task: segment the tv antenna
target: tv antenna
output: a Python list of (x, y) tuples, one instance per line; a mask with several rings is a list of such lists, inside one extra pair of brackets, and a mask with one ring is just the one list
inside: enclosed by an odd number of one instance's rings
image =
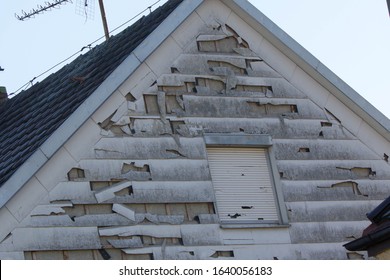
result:
[[(37, 5), (37, 8), (32, 8), (29, 12), (21, 11), (21, 15), (14, 14), (18, 20), (24, 21), (24, 20), (32, 18), (41, 13), (52, 10), (53, 8), (57, 8), (61, 5), (68, 3), (68, 2), (73, 3), (72, 0), (51, 0), (51, 2), (47, 1), (42, 5)], [(93, 14), (94, 10), (94, 0), (78, 0), (78, 7), (82, 7), (80, 10), (84, 12), (84, 13), (88, 18), (88, 12)], [(103, 0), (98, 0), (100, 9), (103, 26), (105, 37), (107, 41), (109, 38), (109, 33), (107, 21), (105, 13), (104, 5)]]

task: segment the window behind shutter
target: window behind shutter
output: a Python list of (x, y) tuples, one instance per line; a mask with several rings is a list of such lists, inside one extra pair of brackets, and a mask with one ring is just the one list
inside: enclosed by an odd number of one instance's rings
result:
[(271, 178), (271, 171), (268, 165), (267, 154), (267, 150), (259, 148), (237, 148), (227, 147), (219, 148), (209, 147), (207, 150), (210, 170), (213, 184), (216, 196), (216, 203), (219, 216), (222, 222), (245, 221), (251, 222), (258, 221), (278, 221), (278, 215)]

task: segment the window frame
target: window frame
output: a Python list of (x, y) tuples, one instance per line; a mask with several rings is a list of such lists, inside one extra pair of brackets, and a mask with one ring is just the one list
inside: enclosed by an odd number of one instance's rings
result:
[[(276, 223), (272, 221), (244, 221), (240, 220), (224, 221), (220, 221), (221, 227), (229, 228), (244, 227), (288, 227), (289, 225), (286, 207), (283, 196), (283, 194), (275, 157), (273, 150), (273, 144), (272, 137), (267, 134), (231, 134), (207, 133), (203, 135), (206, 147), (207, 160), (209, 160), (207, 148), (225, 148), (229, 147), (234, 148), (260, 148), (266, 150), (266, 158), (268, 166), (270, 170), (270, 178), (274, 196), (277, 211), (278, 219)], [(214, 205), (218, 216), (218, 206), (215, 198)], [(210, 177), (213, 184), (213, 182), (210, 172)]]

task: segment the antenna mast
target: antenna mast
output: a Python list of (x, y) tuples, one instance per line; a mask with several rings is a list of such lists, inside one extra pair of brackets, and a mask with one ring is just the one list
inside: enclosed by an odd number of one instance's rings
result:
[(54, 0), (51, 2), (46, 1), (43, 5), (39, 5), (38, 4), (37, 9), (33, 9), (29, 12), (21, 11), (22, 15), (21, 16), (16, 14), (15, 13), (15, 17), (19, 20), (23, 21), (26, 19), (28, 19), (33, 17), (36, 15), (52, 9), (55, 8), (60, 5), (65, 4), (68, 2), (73, 2), (70, 0)]
[(102, 20), (105, 36), (106, 40), (110, 39), (109, 38), (109, 33), (108, 26), (106, 18), (105, 11), (104, 7), (103, 0), (99, 0), (99, 5), (101, 13)]

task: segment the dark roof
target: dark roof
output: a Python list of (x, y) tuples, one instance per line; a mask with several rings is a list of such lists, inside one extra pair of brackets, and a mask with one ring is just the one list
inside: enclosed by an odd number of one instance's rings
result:
[(12, 175), (49, 137), (97, 88), (132, 52), (183, 0), (171, 0), (147, 16), (145, 16), (117, 35), (113, 36), (107, 41), (95, 47), (87, 53), (78, 57), (72, 62), (27, 90), (8, 100), (0, 105), (0, 188)]
[[(390, 196), (369, 213), (367, 215), (368, 219), (373, 223), (363, 231), (363, 236), (346, 244), (343, 245), (345, 248), (351, 251), (355, 251), (370, 250), (374, 247), (375, 251), (381, 250), (388, 249), (390, 245), (389, 241), (390, 239)], [(369, 255), (372, 255), (371, 252), (369, 251)]]

